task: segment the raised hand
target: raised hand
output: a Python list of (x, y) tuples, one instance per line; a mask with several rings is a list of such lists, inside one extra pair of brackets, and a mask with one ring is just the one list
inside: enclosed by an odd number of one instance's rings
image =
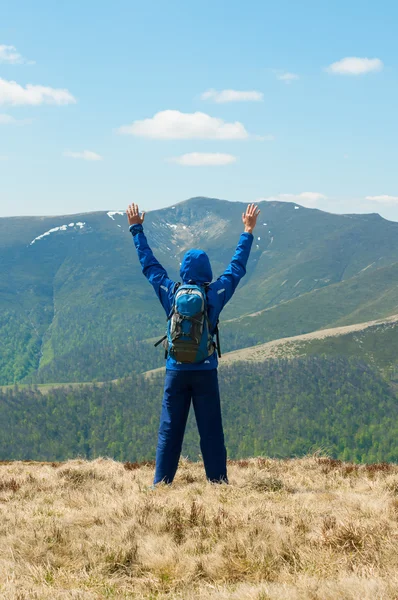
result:
[(257, 221), (258, 215), (260, 214), (260, 210), (257, 205), (249, 204), (246, 210), (242, 215), (242, 220), (245, 226), (245, 232), (252, 233)]
[(142, 212), (141, 217), (140, 215), (138, 205), (137, 205), (133, 203), (127, 207), (127, 216), (129, 225), (138, 224), (142, 224), (144, 221), (145, 216), (145, 212)]

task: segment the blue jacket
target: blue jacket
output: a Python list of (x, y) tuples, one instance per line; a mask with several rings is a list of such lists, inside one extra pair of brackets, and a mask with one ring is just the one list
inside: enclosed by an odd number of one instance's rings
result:
[[(249, 233), (242, 233), (233, 258), (226, 270), (216, 281), (211, 284), (213, 277), (209, 258), (204, 251), (195, 249), (187, 251), (181, 264), (180, 274), (183, 284), (192, 281), (198, 284), (211, 283), (207, 291), (208, 309), (208, 317), (214, 328), (222, 310), (234, 293), (240, 281), (246, 272), (246, 267), (253, 241), (253, 235)], [(155, 258), (144, 234), (142, 225), (131, 225), (130, 228), (143, 273), (152, 285), (168, 317), (173, 305), (176, 282), (169, 279), (166, 271)], [(181, 364), (170, 356), (167, 359), (166, 368), (172, 370), (208, 370), (217, 368), (218, 364), (217, 352), (215, 352), (202, 363), (186, 364)]]

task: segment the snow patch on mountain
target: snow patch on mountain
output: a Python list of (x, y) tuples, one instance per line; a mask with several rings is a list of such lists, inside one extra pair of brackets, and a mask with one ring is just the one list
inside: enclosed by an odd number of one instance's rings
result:
[(74, 230), (77, 226), (80, 230), (81, 229), (87, 224), (84, 222), (77, 222), (76, 224), (72, 223), (71, 223), (67, 225), (66, 224), (56, 227), (52, 228), (49, 230), (33, 239), (30, 243), (30, 245), (32, 245), (38, 241), (52, 234), (53, 233), (60, 231), (67, 231), (69, 227), (70, 228), (74, 228)]
[(109, 211), (108, 213), (107, 211), (107, 216), (113, 220), (115, 220), (114, 217), (115, 215), (119, 215), (123, 216), (125, 213), (122, 211)]

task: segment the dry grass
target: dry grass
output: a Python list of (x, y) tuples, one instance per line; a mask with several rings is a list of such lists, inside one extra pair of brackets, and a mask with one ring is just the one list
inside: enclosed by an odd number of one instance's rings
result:
[(162, 486), (150, 491), (153, 465), (122, 464), (106, 459), (91, 461), (75, 460), (64, 463), (2, 463), (0, 467), (0, 598), (8, 600), (91, 600), (103, 598), (164, 600), (168, 599), (303, 600), (398, 599), (398, 466), (385, 464), (360, 467), (317, 456), (281, 461), (262, 458), (238, 461), (229, 465), (230, 486), (205, 483), (202, 464), (182, 462), (173, 487)]

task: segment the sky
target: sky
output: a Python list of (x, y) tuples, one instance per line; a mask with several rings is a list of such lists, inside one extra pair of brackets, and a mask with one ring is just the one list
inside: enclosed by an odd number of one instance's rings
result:
[(164, 207), (197, 195), (249, 202), (264, 199), (287, 201), (336, 213), (379, 213), (386, 218), (398, 221), (398, 117), (398, 43), (396, 34), (398, 3), (393, 0), (335, 0), (331, 2), (316, 0), (203, 0), (199, 1), (71, 0), (62, 3), (51, 0), (0, 0), (0, 216), (72, 214), (100, 210), (121, 210), (133, 201), (146, 210)]

